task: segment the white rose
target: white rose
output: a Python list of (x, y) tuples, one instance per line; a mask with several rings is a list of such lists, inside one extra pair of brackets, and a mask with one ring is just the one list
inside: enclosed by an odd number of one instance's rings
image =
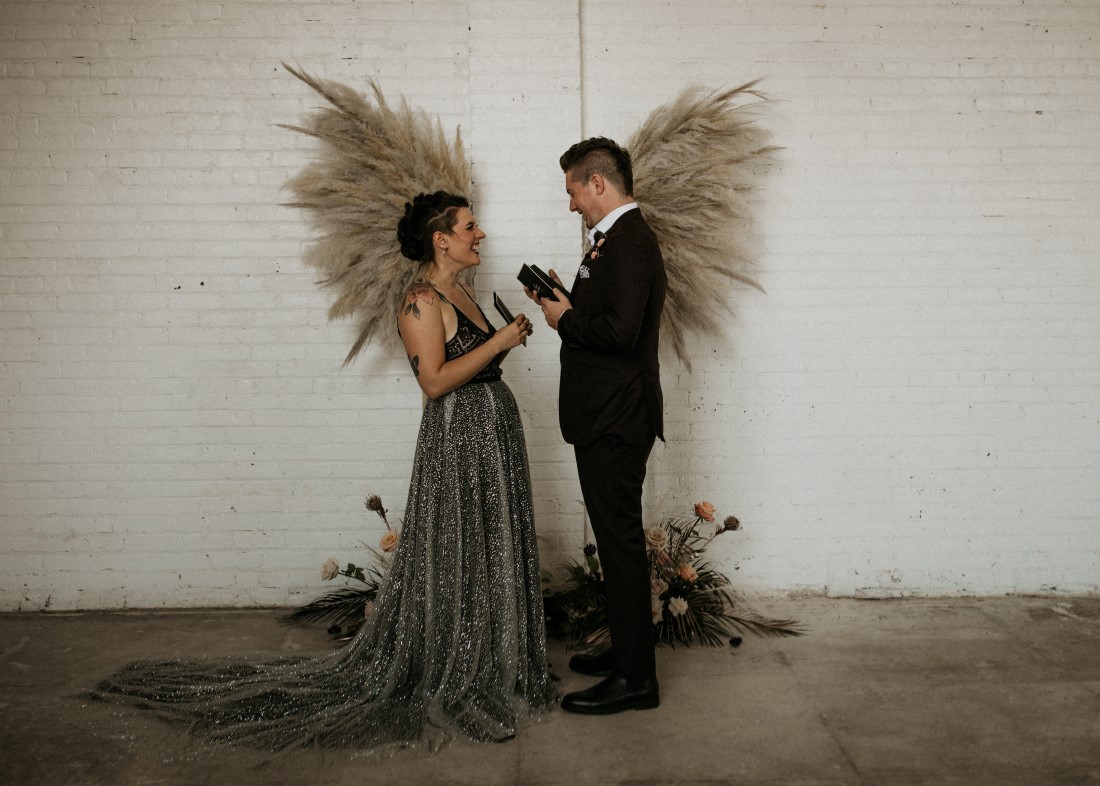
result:
[(670, 599), (668, 604), (669, 610), (673, 616), (681, 616), (688, 611), (688, 604), (686, 600), (680, 597), (674, 597)]
[(665, 549), (667, 545), (667, 534), (664, 529), (658, 526), (650, 527), (646, 532), (646, 541), (648, 546), (655, 551), (661, 551)]
[(321, 576), (323, 580), (330, 580), (336, 577), (340, 572), (340, 563), (334, 558), (329, 558), (324, 561), (321, 570)]

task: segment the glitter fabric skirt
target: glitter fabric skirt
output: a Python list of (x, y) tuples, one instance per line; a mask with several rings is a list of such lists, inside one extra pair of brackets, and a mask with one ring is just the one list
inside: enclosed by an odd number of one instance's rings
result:
[(131, 664), (96, 686), (95, 697), (133, 705), (187, 725), (193, 734), (216, 741), (274, 750), (305, 746), (342, 746), (385, 752), (414, 747), (432, 752), (455, 738), (481, 742), (502, 741), (552, 706), (557, 696), (546, 660), (544, 620), (526, 449), (516, 401), (503, 381), (469, 384), (427, 404), (420, 428), (401, 539), (368, 621), (345, 649), (318, 657), (280, 655), (149, 661)]

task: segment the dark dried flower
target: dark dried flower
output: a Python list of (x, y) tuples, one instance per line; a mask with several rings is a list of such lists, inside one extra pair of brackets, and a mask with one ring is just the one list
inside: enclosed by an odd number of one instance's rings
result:
[(726, 517), (723, 523), (723, 531), (738, 531), (741, 527), (741, 523), (736, 517), (731, 515)]
[(595, 556), (597, 549), (595, 544), (588, 543), (584, 545), (583, 552), (585, 556)]
[(366, 498), (365, 504), (366, 509), (380, 514), (384, 512), (382, 501), (379, 495), (371, 495)]
[(381, 499), (379, 495), (371, 495), (365, 499), (365, 507), (369, 510), (377, 513), (382, 519), (386, 525), (388, 532), (392, 531), (392, 527), (389, 522), (386, 514), (387, 512), (384, 507)]

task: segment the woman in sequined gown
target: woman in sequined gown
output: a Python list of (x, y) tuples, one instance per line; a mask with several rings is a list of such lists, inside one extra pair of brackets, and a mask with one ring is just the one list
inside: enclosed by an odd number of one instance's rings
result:
[(428, 399), (422, 416), (401, 539), (368, 621), (347, 648), (323, 657), (229, 657), (134, 663), (102, 682), (93, 693), (98, 698), (132, 704), (187, 725), (197, 737), (276, 750), (302, 746), (345, 746), (384, 752), (415, 747), (431, 751), (456, 738), (485, 742), (504, 740), (554, 705), (556, 694), (546, 661), (544, 620), (525, 441), (515, 400), (501, 377), (500, 360), (531, 333), (531, 324), (523, 315), (496, 331), (456, 276), (479, 261), (480, 230), (464, 198), (439, 192), (409, 202), (397, 234), (404, 255), (420, 265), (420, 278), (407, 292), (398, 315), (399, 329), (416, 378)]

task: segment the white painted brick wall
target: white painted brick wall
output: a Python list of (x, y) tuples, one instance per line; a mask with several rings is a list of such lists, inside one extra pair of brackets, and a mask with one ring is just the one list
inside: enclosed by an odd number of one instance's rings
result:
[[(683, 511), (701, 497), (744, 520), (745, 531), (722, 539), (714, 554), (744, 590), (876, 595), (1098, 590), (1100, 240), (1100, 66), (1095, 47), (1100, 11), (1094, 3), (907, 0), (839, 3), (550, 1), (102, 2), (0, 2), (0, 592), (0, 609), (286, 604), (314, 595), (322, 558), (360, 559), (382, 530), (361, 506), (365, 493), (379, 492), (396, 513), (404, 506), (421, 398), (404, 361), (373, 350), (340, 372), (353, 327), (325, 322), (326, 298), (299, 260), (308, 230), (279, 187), (311, 155), (310, 141), (280, 129), (320, 102), (278, 66), (281, 60), (356, 85), (371, 76), (463, 132), (476, 177), (475, 209), (489, 236), (479, 287), (485, 306), (494, 288), (520, 308), (512, 277), (521, 260), (575, 271), (580, 223), (567, 213), (557, 155), (584, 134), (626, 138), (648, 112), (692, 82), (717, 87), (761, 76), (776, 102), (766, 120), (784, 151), (758, 199), (764, 247), (759, 272), (768, 294), (738, 291), (726, 339), (700, 342), (693, 373), (666, 357), (668, 444), (655, 448), (647, 497), (652, 516)], [(556, 420), (556, 341), (544, 327), (506, 370), (525, 416), (546, 566), (575, 557), (581, 536), (579, 490)]]
[(626, 136), (648, 110), (687, 82), (718, 86), (764, 74), (764, 89), (779, 100), (770, 117), (781, 161), (760, 201), (765, 251), (759, 273), (769, 295), (743, 291), (731, 300), (740, 314), (727, 342), (704, 343), (694, 375), (669, 369), (672, 430), (652, 474), (651, 500), (709, 497), (745, 520), (745, 532), (724, 541), (726, 565), (741, 587), (881, 595), (905, 593), (1095, 591), (1100, 573), (1097, 503), (1100, 284), (1095, 220), (1100, 208), (1097, 30), (1100, 7), (1093, 3), (881, 2), (867, 3), (732, 3), (650, 4), (646, 18), (624, 23), (623, 4), (585, 4), (585, 130)]

